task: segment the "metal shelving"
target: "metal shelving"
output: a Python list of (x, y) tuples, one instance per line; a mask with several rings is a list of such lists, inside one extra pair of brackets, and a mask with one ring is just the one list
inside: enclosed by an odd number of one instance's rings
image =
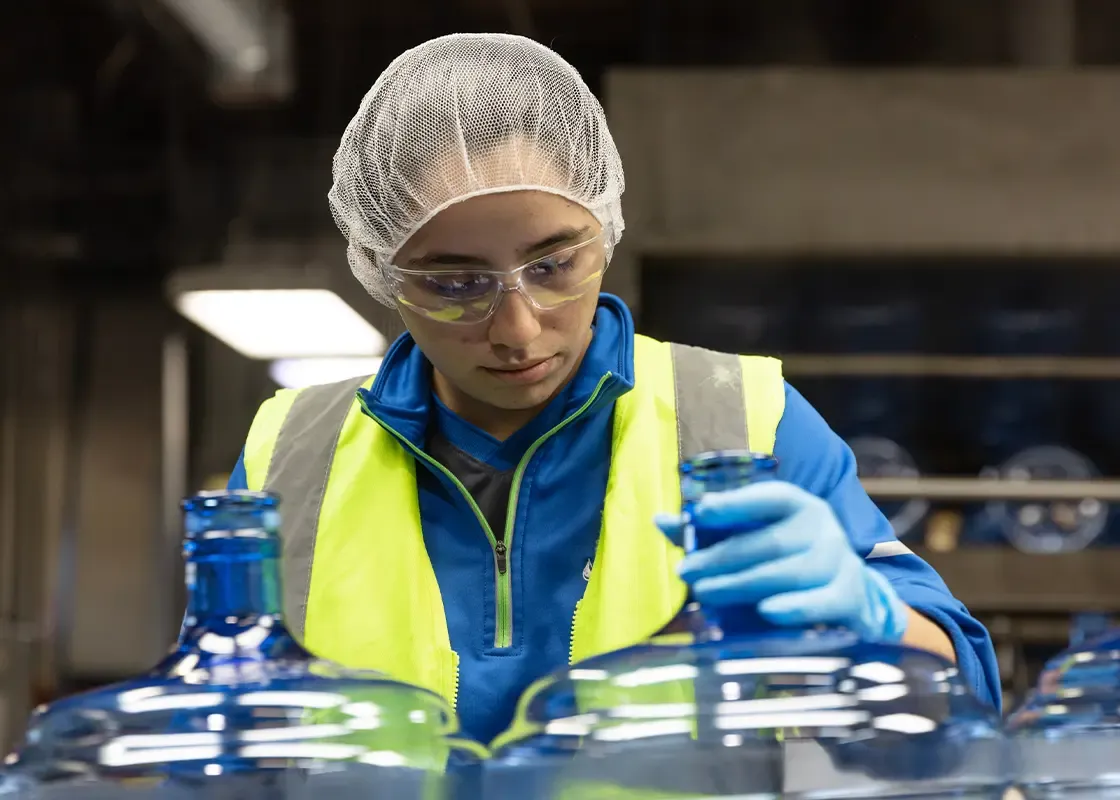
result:
[(993, 380), (1018, 379), (1106, 380), (1120, 378), (1120, 358), (1076, 356), (1015, 356), (1003, 357), (972, 355), (903, 354), (806, 354), (783, 355), (783, 370), (787, 377), (845, 377), (943, 378)]
[(974, 613), (1006, 613), (1011, 614), (1091, 611), (1120, 612), (1120, 549), (1105, 548), (1058, 554), (1030, 554), (999, 546), (974, 546), (940, 553), (919, 546), (912, 549), (937, 571), (958, 598)]
[(1104, 502), (1120, 502), (1120, 480), (1017, 480), (963, 476), (923, 476), (915, 478), (866, 478), (861, 481), (869, 495), (876, 500), (889, 501), (920, 499), (956, 503), (972, 503), (998, 500), (1028, 502), (1066, 501), (1078, 502), (1087, 498)]

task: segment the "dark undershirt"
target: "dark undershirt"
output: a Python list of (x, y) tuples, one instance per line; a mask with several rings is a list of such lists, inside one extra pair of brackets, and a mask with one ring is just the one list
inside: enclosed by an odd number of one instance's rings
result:
[(474, 499), (498, 541), (502, 541), (504, 537), (508, 503), (515, 469), (500, 470), (477, 459), (453, 445), (433, 426), (425, 452), (449, 470), (463, 485)]

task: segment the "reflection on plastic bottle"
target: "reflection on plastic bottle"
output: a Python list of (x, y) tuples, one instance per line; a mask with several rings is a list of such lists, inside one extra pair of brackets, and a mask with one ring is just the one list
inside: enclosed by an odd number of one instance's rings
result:
[[(997, 532), (1020, 551), (1035, 553), (1071, 552), (1083, 549), (1094, 543), (1104, 531), (1108, 517), (1109, 506), (1094, 498), (1085, 498), (1079, 501), (990, 502), (984, 506), (977, 523)], [(1090, 480), (1100, 477), (1097, 469), (1085, 456), (1068, 448), (1053, 446), (1040, 446), (1026, 449), (1015, 455), (997, 469), (988, 471), (985, 477), (997, 477), (1010, 480)]]
[(446, 768), (478, 761), (486, 751), (454, 738), (458, 725), (450, 704), (430, 691), (396, 682), (381, 673), (349, 670), (308, 653), (287, 628), (283, 616), (278, 498), (254, 492), (203, 493), (184, 503), (189, 611), (177, 645), (161, 664), (135, 679), (63, 699), (35, 711), (22, 746), (6, 762), (11, 774), (0, 789), (13, 788), (14, 800), (153, 797), (166, 798), (334, 798), (359, 797), (436, 798), (455, 779)]
[[(979, 703), (956, 666), (936, 655), (900, 644), (862, 640), (852, 631), (829, 627), (716, 631), (705, 638), (680, 631), (643, 644), (590, 658), (535, 684), (518, 705), (518, 720), (494, 745), (495, 757), (485, 765), (487, 797), (552, 800), (750, 797), (758, 800), (927, 797), (998, 798), (1007, 784), (1006, 751), (996, 711)], [(685, 506), (709, 492), (724, 491), (772, 473), (770, 458), (724, 452), (706, 454), (681, 466)], [(694, 547), (744, 530), (698, 530)]]
[(1075, 796), (1089, 798), (1110, 797), (1116, 790), (1117, 737), (1120, 733), (1120, 689), (1120, 631), (1107, 629), (1108, 619), (1102, 615), (1087, 615), (1074, 621), (1070, 647), (1049, 660), (1042, 672), (1037, 687), (1007, 720), (1018, 783), (1029, 800)]
[(1074, 647), (1080, 647), (1108, 632), (1112, 626), (1112, 619), (1110, 615), (1105, 613), (1091, 613), (1087, 612), (1072, 615), (1070, 623), (1070, 629), (1069, 646)]

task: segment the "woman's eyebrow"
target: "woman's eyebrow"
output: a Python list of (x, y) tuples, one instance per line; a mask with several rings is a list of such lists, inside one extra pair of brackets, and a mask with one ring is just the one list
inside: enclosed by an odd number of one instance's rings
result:
[[(590, 226), (583, 227), (565, 227), (540, 240), (520, 249), (518, 253), (527, 258), (558, 245), (579, 242), (590, 232)], [(409, 267), (420, 267), (436, 265), (445, 266), (469, 266), (488, 267), (492, 266), (488, 260), (476, 256), (451, 252), (438, 252), (423, 255), (409, 261)]]

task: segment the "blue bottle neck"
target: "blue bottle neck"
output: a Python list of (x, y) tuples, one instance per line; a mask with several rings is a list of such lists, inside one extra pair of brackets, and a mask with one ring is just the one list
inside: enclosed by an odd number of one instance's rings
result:
[(685, 551), (690, 552), (706, 548), (721, 541), (731, 535), (749, 532), (752, 526), (736, 522), (729, 523), (725, 526), (697, 526), (692, 519), (695, 506), (708, 496), (736, 490), (753, 483), (776, 479), (777, 462), (773, 457), (753, 454), (745, 451), (722, 451), (702, 455), (681, 464), (682, 509), (689, 518), (685, 532)]
[[(683, 537), (685, 551), (689, 553), (708, 548), (732, 536), (748, 533), (764, 525), (732, 520), (725, 525), (698, 524), (693, 517), (696, 507), (705, 497), (735, 490), (757, 482), (776, 479), (777, 462), (772, 456), (755, 454), (745, 451), (722, 451), (703, 454), (681, 464), (682, 509), (687, 518)], [(762, 618), (754, 604), (716, 609), (701, 608), (690, 602), (684, 611), (686, 627), (699, 637), (708, 636), (719, 638), (725, 635), (756, 634), (773, 630), (774, 626)]]
[(184, 501), (186, 536), (184, 546), (188, 600), (188, 616), (197, 625), (210, 623), (241, 624), (263, 616), (277, 617), (281, 614), (282, 604), (278, 499), (268, 493), (244, 492), (203, 493)]
[(187, 558), (186, 571), (188, 595), (188, 613), (198, 624), (210, 620), (244, 619), (269, 615), (277, 618), (282, 612), (280, 549), (276, 536), (263, 533), (254, 536), (252, 531), (232, 531), (221, 537), (197, 539), (187, 542), (186, 551)]

